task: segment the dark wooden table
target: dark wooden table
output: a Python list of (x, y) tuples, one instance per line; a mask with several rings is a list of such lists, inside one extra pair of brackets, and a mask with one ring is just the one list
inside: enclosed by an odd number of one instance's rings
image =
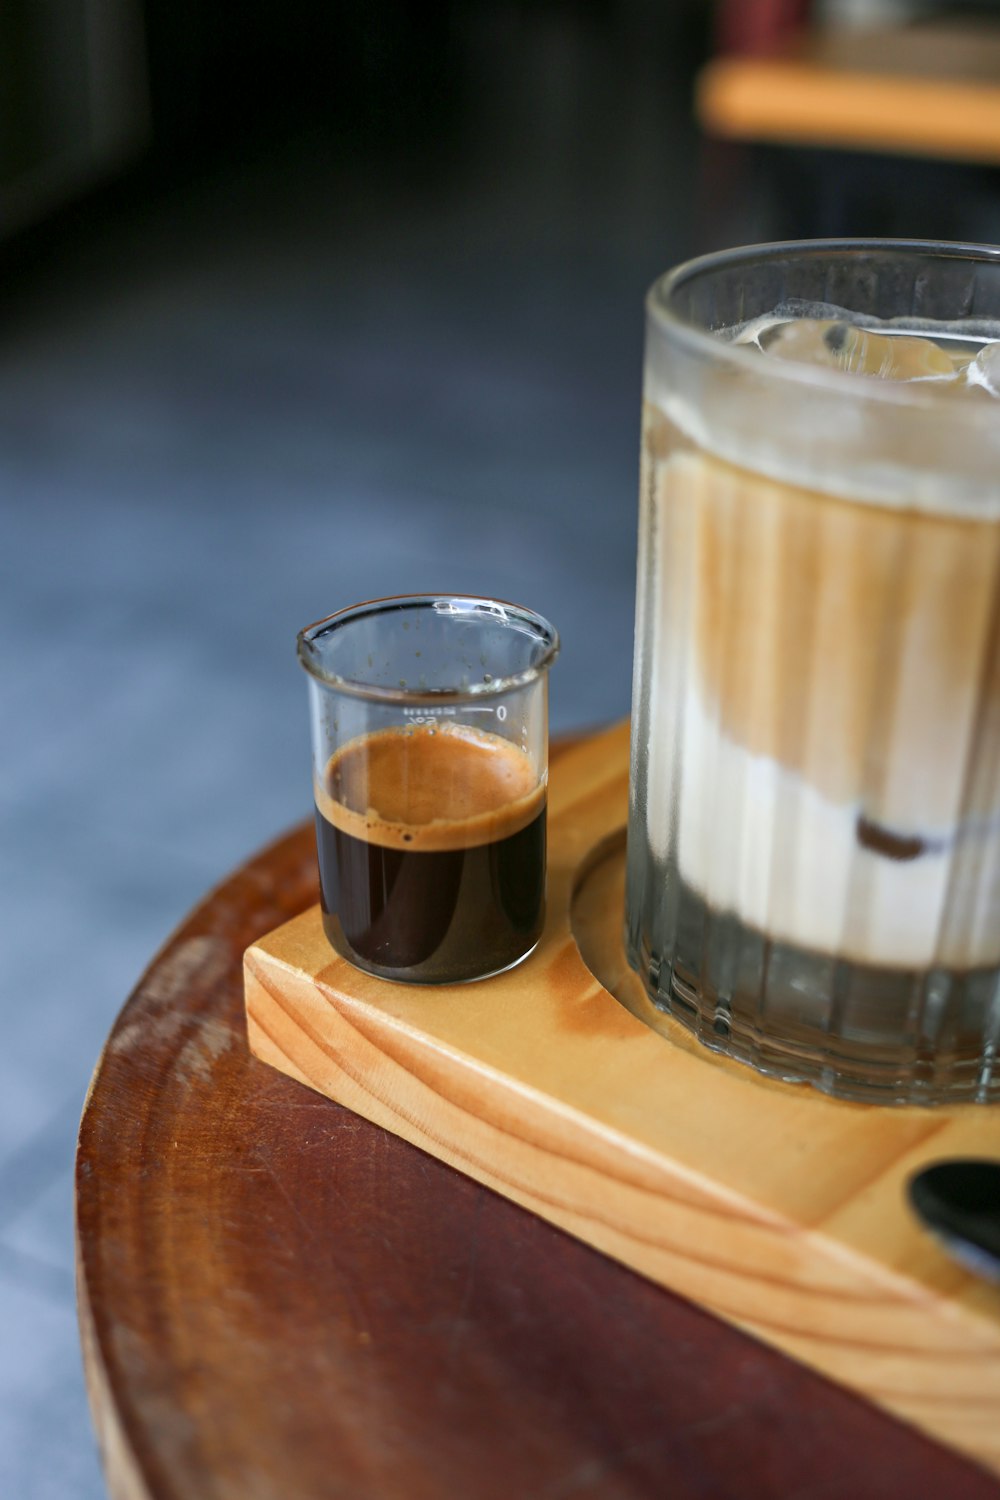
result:
[(76, 1174), (79, 1306), (88, 1387), (111, 1496), (163, 1500), (363, 1500), (574, 1500), (578, 1497), (667, 1497), (671, 1500), (830, 1500), (936, 1496), (948, 1500), (1000, 1500), (999, 1481), (843, 1391), (604, 1258), (519, 1208), (248, 1056), (243, 1019), (241, 957), (249, 942), (316, 900), (313, 834), (305, 825), (248, 863), (205, 899), (157, 957), (115, 1024), (98, 1067), (81, 1125)]

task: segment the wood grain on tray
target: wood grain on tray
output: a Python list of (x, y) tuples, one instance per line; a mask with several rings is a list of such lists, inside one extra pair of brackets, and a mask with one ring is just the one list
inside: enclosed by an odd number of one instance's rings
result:
[(614, 997), (637, 983), (622, 954), (623, 841), (627, 788), (627, 731), (621, 726), (571, 748), (553, 766), (550, 802), (549, 913), (541, 944), (523, 966), (474, 986), (422, 987), (387, 984), (360, 973), (330, 952), (314, 907), (251, 946), (244, 961), (250, 1047), (264, 1060), (521, 1204), (660, 1284), (668, 1286), (1000, 1472), (1000, 1302), (996, 1290), (956, 1267), (914, 1221), (904, 1199), (909, 1174), (942, 1156), (1000, 1153), (1000, 1115), (989, 1107), (969, 1106), (930, 1111), (838, 1103), (804, 1087), (772, 1082), (704, 1051), (678, 1026), (669, 1041), (649, 1030)]

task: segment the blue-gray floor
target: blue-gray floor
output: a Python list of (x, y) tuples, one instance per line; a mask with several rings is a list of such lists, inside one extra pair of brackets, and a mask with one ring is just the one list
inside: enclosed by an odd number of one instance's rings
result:
[(485, 103), (473, 128), (435, 164), (332, 164), (315, 141), (107, 211), (0, 291), (0, 1015), (0, 1495), (85, 1500), (104, 1494), (80, 1374), (73, 1283), (71, 1163), (78, 1112), (105, 1034), (143, 966), (190, 906), (226, 871), (309, 810), (305, 686), (292, 654), (296, 628), (344, 604), (375, 595), (436, 588), (496, 594), (541, 608), (561, 629), (565, 648), (552, 680), (554, 729), (599, 722), (627, 712), (630, 682), (642, 301), (646, 283), (686, 247), (693, 151), (684, 90), (630, 89), (621, 107), (587, 123), (603, 73), (586, 50), (554, 90), (543, 41), (520, 65), (517, 108), (501, 117)]

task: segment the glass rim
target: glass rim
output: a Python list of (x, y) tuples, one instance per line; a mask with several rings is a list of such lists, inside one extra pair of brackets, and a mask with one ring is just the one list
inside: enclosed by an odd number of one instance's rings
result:
[[(668, 335), (691, 351), (745, 372), (753, 370), (759, 379), (797, 387), (813, 386), (844, 398), (854, 392), (859, 399), (940, 411), (944, 399), (957, 422), (994, 426), (1000, 413), (988, 403), (955, 401), (930, 380), (892, 381), (862, 378), (842, 370), (787, 360), (761, 361), (750, 347), (733, 343), (681, 315), (671, 303), (678, 290), (699, 276), (743, 262), (748, 265), (790, 256), (855, 255), (880, 251), (901, 256), (920, 255), (946, 261), (963, 259), (995, 264), (1000, 270), (1000, 247), (983, 243), (900, 238), (850, 237), (763, 242), (716, 251), (686, 259), (653, 281), (646, 298), (647, 317)], [(993, 320), (966, 319), (971, 328)]]
[[(464, 594), (435, 593), (386, 596), (347, 606), (302, 628), (296, 636), (298, 660), (312, 679), (329, 688), (357, 698), (372, 700), (388, 705), (458, 704), (470, 698), (502, 695), (529, 684), (543, 676), (553, 664), (561, 647), (558, 632), (545, 617), (526, 607), (493, 597)], [(511, 627), (516, 623), (528, 626), (545, 649), (538, 661), (516, 673), (462, 686), (423, 689), (380, 685), (330, 671), (322, 664), (316, 644), (325, 637), (358, 621), (379, 615), (433, 609), (442, 614), (458, 614), (454, 606), (465, 606), (462, 612), (491, 617), (496, 623)]]

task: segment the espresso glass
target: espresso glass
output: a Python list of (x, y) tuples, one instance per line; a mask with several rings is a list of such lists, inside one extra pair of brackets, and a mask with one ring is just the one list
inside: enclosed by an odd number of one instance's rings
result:
[(545, 916), (547, 745), (547, 674), (559, 647), (553, 626), (530, 610), (496, 600), (457, 596), (421, 595), (376, 600), (345, 609), (301, 631), (297, 653), (309, 676), (318, 854), (324, 931), (335, 950), (361, 969), (387, 979), (428, 984), (465, 982), (503, 971), (526, 957), (538, 942)]
[(989, 247), (859, 241), (761, 246), (700, 258), (655, 284), (648, 300), (626, 917), (627, 952), (649, 999), (634, 1001), (647, 1023), (665, 1030), (675, 1017), (711, 1048), (786, 1080), (805, 1080), (836, 1096), (885, 1102), (985, 1101), (1000, 1098), (1000, 458), (1000, 343), (1000, 265), (1000, 251)]

